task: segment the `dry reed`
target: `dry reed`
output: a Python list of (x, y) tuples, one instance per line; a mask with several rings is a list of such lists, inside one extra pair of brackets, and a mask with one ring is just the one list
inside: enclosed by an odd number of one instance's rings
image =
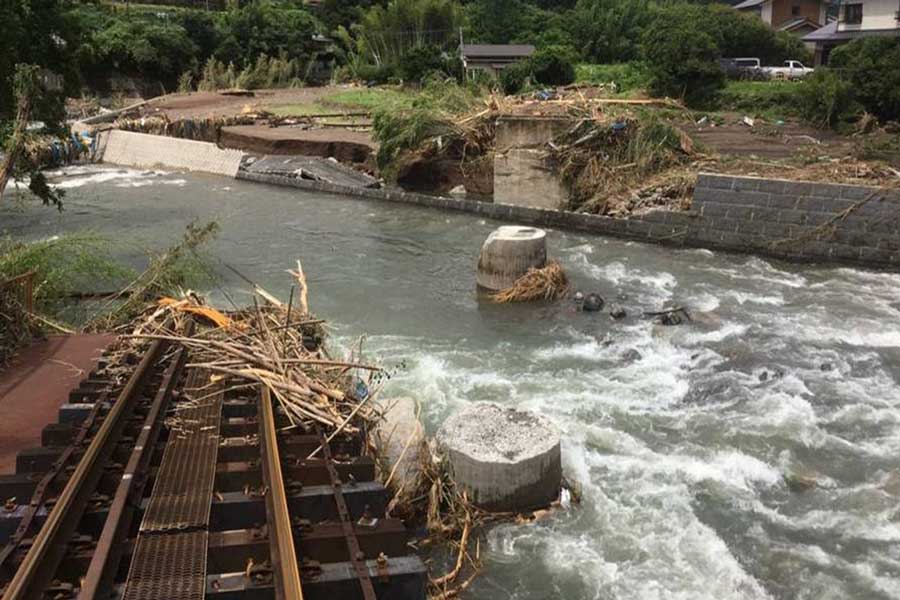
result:
[(543, 268), (532, 268), (524, 275), (517, 279), (511, 287), (491, 295), (492, 300), (499, 303), (526, 302), (540, 300), (555, 300), (565, 296), (569, 289), (569, 281), (559, 261), (551, 260)]

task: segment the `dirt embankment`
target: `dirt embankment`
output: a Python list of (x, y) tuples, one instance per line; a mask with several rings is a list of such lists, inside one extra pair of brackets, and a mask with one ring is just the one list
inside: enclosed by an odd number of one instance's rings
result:
[[(377, 147), (370, 132), (361, 127), (324, 126), (312, 117), (281, 118), (272, 113), (288, 108), (303, 113), (309, 111), (314, 112), (327, 96), (336, 92), (334, 87), (261, 90), (240, 93), (218, 92), (195, 92), (187, 94), (174, 94), (154, 99), (140, 108), (139, 112), (131, 116), (137, 131), (141, 125), (155, 119), (164, 123), (185, 124), (193, 131), (201, 121), (205, 127), (216, 127), (216, 132), (211, 138), (222, 146), (257, 154), (299, 155), (329, 157), (374, 172), (374, 157)], [(240, 124), (233, 124), (234, 119), (241, 120)]]
[(267, 125), (258, 124), (238, 126), (223, 127), (220, 142), (225, 148), (233, 148), (258, 154), (303, 155), (309, 156), (332, 157), (341, 162), (356, 164), (371, 164), (377, 146), (368, 132), (336, 128), (322, 129), (302, 129), (291, 127), (271, 127)]

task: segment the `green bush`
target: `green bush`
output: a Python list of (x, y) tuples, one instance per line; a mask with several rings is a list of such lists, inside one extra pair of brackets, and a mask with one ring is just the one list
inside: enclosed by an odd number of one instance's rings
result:
[(824, 68), (819, 68), (812, 74), (806, 77), (800, 85), (798, 90), (799, 104), (803, 118), (813, 124), (820, 127), (833, 127), (853, 113), (855, 104), (853, 85), (831, 70)]
[(509, 66), (502, 71), (500, 75), (500, 84), (501, 88), (505, 94), (510, 95), (519, 93), (523, 88), (531, 76), (531, 66), (526, 60)]
[(857, 99), (865, 110), (883, 120), (900, 119), (900, 39), (892, 38), (871, 37), (858, 39), (848, 44), (838, 47), (831, 53), (829, 64), (853, 90)]
[(719, 107), (724, 110), (739, 112), (743, 114), (776, 118), (781, 118), (798, 115), (800, 85), (795, 82), (787, 81), (729, 81), (720, 94)]
[(527, 63), (534, 80), (538, 83), (545, 85), (556, 86), (567, 85), (575, 81), (575, 56), (572, 50), (564, 46), (550, 46), (538, 50), (528, 59)]
[(408, 51), (399, 65), (399, 73), (405, 82), (416, 83), (420, 83), (429, 75), (435, 72), (445, 72), (445, 61), (440, 48), (434, 45), (422, 45), (414, 48)]
[(308, 59), (316, 50), (313, 39), (317, 26), (316, 21), (306, 9), (292, 7), (290, 3), (280, 5), (268, 0), (261, 0), (244, 5), (239, 9), (227, 11), (219, 18), (217, 25), (220, 38), (220, 43), (215, 53), (216, 57), (225, 63), (233, 62), (240, 67), (252, 65), (260, 55), (277, 56), (284, 54), (289, 59)]
[(813, 59), (813, 54), (800, 37), (788, 32), (782, 31), (776, 32), (774, 53), (776, 57), (771, 61), (775, 64), (780, 64), (786, 60), (797, 60), (811, 66)]
[(799, 37), (786, 32), (776, 32), (768, 25), (756, 16), (719, 4), (713, 4), (708, 6), (696, 7), (687, 7), (697, 20), (697, 25), (715, 40), (721, 56), (730, 58), (743, 57), (757, 57), (765, 64), (780, 64), (785, 60), (791, 59), (803, 61), (812, 58)]
[(383, 84), (389, 82), (397, 77), (394, 67), (390, 65), (361, 64), (357, 67), (356, 76), (361, 81), (379, 84)]
[(720, 51), (716, 42), (704, 29), (706, 25), (703, 20), (704, 8), (678, 5), (660, 10), (655, 20), (645, 31), (642, 41), (642, 53), (650, 79), (650, 91), (656, 95), (683, 98), (688, 105), (697, 106), (708, 104), (713, 101), (718, 91), (724, 86), (726, 76), (716, 60), (720, 57)]
[(460, 115), (469, 111), (477, 104), (477, 98), (467, 87), (458, 85), (455, 81), (430, 79), (411, 103), (401, 97), (392, 103), (385, 103), (374, 112), (373, 121), (374, 138), (379, 144), (376, 160), (381, 171), (389, 177), (393, 174), (399, 158), (407, 152), (419, 149), (426, 140), (444, 135), (446, 143), (459, 133), (456, 121)]

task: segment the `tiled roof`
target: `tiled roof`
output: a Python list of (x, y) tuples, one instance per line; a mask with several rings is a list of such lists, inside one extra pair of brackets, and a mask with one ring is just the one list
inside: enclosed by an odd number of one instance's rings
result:
[(477, 44), (463, 44), (461, 49), (464, 56), (470, 58), (474, 57), (485, 58), (518, 57), (527, 57), (534, 53), (535, 49), (534, 45), (499, 45)]

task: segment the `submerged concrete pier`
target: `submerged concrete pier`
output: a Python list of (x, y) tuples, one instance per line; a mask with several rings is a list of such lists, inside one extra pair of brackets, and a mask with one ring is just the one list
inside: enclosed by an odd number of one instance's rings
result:
[(476, 280), (479, 288), (489, 291), (500, 291), (510, 287), (531, 268), (542, 268), (546, 263), (547, 256), (546, 245), (546, 232), (540, 229), (520, 226), (501, 226), (489, 235), (482, 247), (477, 267)]

